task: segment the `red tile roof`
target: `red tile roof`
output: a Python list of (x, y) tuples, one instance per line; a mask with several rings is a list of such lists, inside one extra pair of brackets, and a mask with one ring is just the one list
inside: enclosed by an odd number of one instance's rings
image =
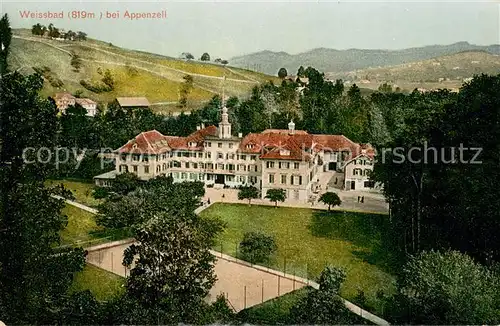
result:
[[(217, 129), (215, 126), (210, 126), (197, 131), (186, 137), (166, 136), (155, 130), (144, 132), (138, 135), (133, 139), (129, 141), (123, 146), (116, 150), (116, 152), (121, 153), (154, 154), (160, 154), (168, 151), (172, 149), (182, 149), (199, 150), (203, 148), (203, 142), (205, 137), (209, 135), (216, 135)], [(188, 147), (190, 142), (195, 142), (196, 146), (192, 147)]]

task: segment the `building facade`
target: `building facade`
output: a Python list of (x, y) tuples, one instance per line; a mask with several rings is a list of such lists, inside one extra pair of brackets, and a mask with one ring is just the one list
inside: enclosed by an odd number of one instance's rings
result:
[(86, 116), (95, 116), (97, 112), (97, 103), (91, 99), (85, 98), (77, 98), (69, 93), (56, 93), (54, 97), (56, 104), (61, 113), (64, 113), (69, 106), (73, 106), (77, 104), (81, 105), (86, 111)]
[[(233, 136), (226, 107), (222, 109), (221, 121), (218, 126), (199, 126), (195, 132), (186, 137), (166, 136), (155, 130), (141, 133), (114, 152), (116, 174), (130, 172), (136, 174), (140, 179), (145, 180), (162, 175), (173, 176), (174, 182), (191, 181), (203, 181), (207, 186), (224, 187), (234, 187), (252, 185), (261, 190), (263, 198), (268, 189), (277, 188), (285, 189), (288, 198), (299, 200), (308, 200), (314, 186), (319, 180), (319, 174), (343, 174), (360, 159), (373, 162), (373, 152), (367, 152), (366, 148), (341, 135), (313, 135), (301, 130), (295, 130), (295, 124), (290, 122), (287, 129), (269, 129), (259, 133), (251, 133), (245, 136)], [(359, 181), (365, 186), (369, 173), (351, 175), (349, 171), (349, 190), (352, 180)], [(367, 164), (364, 169), (373, 169), (373, 164)], [(97, 175), (96, 180), (102, 179)]]

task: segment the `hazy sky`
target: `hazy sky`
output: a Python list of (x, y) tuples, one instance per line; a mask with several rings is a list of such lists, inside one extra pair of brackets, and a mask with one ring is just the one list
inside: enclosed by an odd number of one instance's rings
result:
[[(354, 1), (350, 0), (330, 1), (192, 1), (188, 2), (168, 1), (127, 2), (123, 1), (37, 1), (22, 2), (11, 0), (0, 0), (0, 12), (9, 14), (13, 27), (29, 27), (37, 22), (47, 25), (52, 22), (56, 27), (84, 31), (91, 37), (107, 41), (120, 46), (164, 54), (176, 57), (182, 52), (191, 52), (198, 58), (205, 50), (213, 57), (225, 58), (264, 50), (283, 51), (294, 54), (319, 47), (342, 49), (353, 48), (371, 48), (396, 49), (435, 44), (447, 44), (462, 41), (483, 45), (499, 43), (499, 24), (500, 2), (458, 1)], [(167, 10), (167, 18), (158, 20), (146, 19), (132, 21), (122, 17), (126, 10), (130, 12), (149, 12)], [(65, 17), (61, 19), (36, 19), (22, 18), (19, 11), (64, 11)], [(83, 11), (95, 13), (95, 19), (69, 19), (67, 15), (73, 11)], [(99, 19), (101, 12), (104, 16), (108, 12), (120, 11), (120, 19)]]

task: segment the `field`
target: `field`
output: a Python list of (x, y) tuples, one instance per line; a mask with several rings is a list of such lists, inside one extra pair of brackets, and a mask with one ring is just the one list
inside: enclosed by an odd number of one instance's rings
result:
[(66, 189), (71, 190), (75, 198), (75, 201), (90, 207), (96, 208), (102, 201), (92, 198), (92, 192), (94, 188), (94, 184), (89, 182), (70, 180), (65, 179), (63, 180), (47, 180), (47, 186), (52, 186), (60, 184), (63, 184)]
[(117, 275), (92, 265), (87, 264), (82, 271), (75, 274), (73, 282), (69, 292), (74, 292), (88, 290), (95, 296), (98, 301), (106, 301), (124, 292), (124, 286), (125, 279)]
[[(158, 112), (166, 113), (177, 110), (174, 104), (179, 100), (179, 91), (185, 75), (190, 74), (194, 79), (194, 86), (188, 98), (193, 108), (199, 107), (216, 94), (222, 94), (223, 77), (226, 76), (225, 89), (226, 95), (244, 97), (248, 96), (252, 87), (270, 80), (277, 82), (278, 78), (242, 69), (229, 67), (211, 63), (200, 62), (195, 60), (187, 61), (154, 54), (120, 48), (107, 43), (90, 39), (86, 41), (60, 41), (37, 37), (33, 37), (27, 30), (14, 30), (14, 36), (9, 57), (9, 65), (14, 69), (19, 69), (24, 73), (33, 73), (33, 67), (48, 67), (53, 77), (61, 80), (65, 85), (56, 88), (45, 79), (43, 96), (52, 96), (55, 92), (67, 91), (73, 93), (77, 91), (83, 91), (82, 96), (91, 98), (101, 103), (107, 103), (120, 96), (146, 96), (151, 103), (162, 107)], [(85, 89), (79, 84), (80, 80), (96, 82), (102, 79), (100, 72), (110, 69), (115, 80), (115, 89), (109, 92), (95, 93)], [(82, 63), (79, 71), (75, 71), (70, 63), (72, 54), (77, 54), (80, 58)]]
[(246, 231), (259, 231), (274, 236), (278, 247), (277, 253), (267, 265), (272, 268), (311, 279), (316, 279), (327, 264), (346, 268), (347, 278), (340, 292), (346, 299), (353, 300), (358, 293), (358, 289), (364, 291), (368, 301), (368, 305), (377, 306), (376, 294), (379, 290), (388, 294), (394, 291), (394, 278), (391, 273), (396, 257), (391, 253), (389, 240), (385, 230), (387, 223), (385, 215), (354, 213), (337, 211), (329, 213), (325, 211), (281, 207), (277, 209), (265, 206), (232, 204), (215, 204), (200, 214), (204, 216), (219, 217), (228, 224), (219, 240), (219, 244), (215, 249), (237, 257), (238, 245)]
[(385, 82), (389, 82), (394, 85), (395, 84), (404, 90), (410, 91), (415, 88), (436, 89), (445, 88), (457, 90), (463, 84), (466, 79), (482, 73), (495, 75), (500, 73), (500, 56), (482, 51), (467, 51), (426, 60), (391, 66), (377, 67), (342, 73), (327, 73), (328, 77), (334, 79), (339, 78), (356, 82), (361, 87), (377, 89), (379, 85)]

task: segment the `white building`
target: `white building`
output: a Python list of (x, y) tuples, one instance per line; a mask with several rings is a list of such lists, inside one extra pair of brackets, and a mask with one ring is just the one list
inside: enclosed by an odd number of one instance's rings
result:
[[(245, 136), (233, 137), (226, 107), (222, 109), (222, 120), (218, 126), (199, 126), (197, 131), (186, 137), (166, 136), (155, 130), (143, 132), (118, 149), (114, 151), (116, 173), (130, 172), (136, 174), (140, 179), (145, 180), (161, 175), (173, 176), (174, 182), (199, 180), (210, 186), (221, 187), (225, 186), (234, 187), (245, 185), (253, 185), (260, 189), (263, 197), (270, 188), (281, 188), (286, 190), (287, 198), (298, 200), (307, 200), (311, 194), (320, 174), (346, 174), (346, 183), (341, 188), (360, 190), (370, 188), (371, 184), (367, 182), (369, 173), (363, 171), (360, 175), (350, 169), (361, 159), (366, 162), (373, 162), (373, 150), (368, 146), (362, 146), (341, 135), (313, 135), (301, 130), (295, 130), (295, 125), (292, 121), (285, 130), (269, 129), (259, 133), (251, 133)], [(103, 184), (108, 175), (104, 174), (95, 177), (97, 185)], [(365, 163), (364, 170), (373, 170), (373, 164)]]
[(55, 93), (54, 99), (58, 108), (63, 114), (69, 106), (73, 106), (77, 104), (81, 105), (87, 111), (86, 116), (95, 116), (97, 112), (97, 103), (91, 99), (85, 98), (77, 98), (69, 93)]

